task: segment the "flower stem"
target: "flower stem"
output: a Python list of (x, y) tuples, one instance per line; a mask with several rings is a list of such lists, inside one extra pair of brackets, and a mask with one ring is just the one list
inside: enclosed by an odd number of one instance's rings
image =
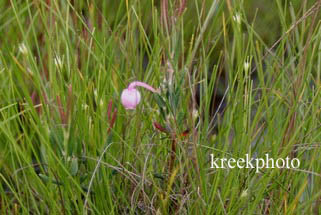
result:
[(159, 90), (154, 89), (154, 88), (147, 84), (143, 82), (135, 81), (131, 83), (130, 83), (128, 87), (128, 89), (133, 89), (137, 86), (143, 87), (150, 91), (155, 93), (159, 93)]

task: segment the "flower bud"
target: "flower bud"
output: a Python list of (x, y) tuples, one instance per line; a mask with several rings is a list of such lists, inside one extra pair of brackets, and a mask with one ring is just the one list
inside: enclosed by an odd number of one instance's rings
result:
[(138, 90), (134, 88), (130, 89), (124, 89), (121, 95), (121, 101), (123, 105), (126, 109), (135, 109), (138, 104), (140, 103), (141, 97), (141, 96)]
[(28, 55), (28, 50), (25, 44), (23, 43), (22, 42), (19, 46), (19, 52), (23, 54), (24, 55)]

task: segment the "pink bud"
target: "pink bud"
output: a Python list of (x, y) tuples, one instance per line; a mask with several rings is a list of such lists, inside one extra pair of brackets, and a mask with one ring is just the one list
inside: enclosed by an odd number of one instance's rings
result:
[(136, 86), (140, 86), (145, 88), (155, 93), (159, 92), (149, 85), (145, 83), (137, 81), (136, 81), (129, 84), (128, 88), (124, 89), (121, 95), (121, 101), (123, 105), (126, 109), (135, 109), (136, 107), (139, 103), (141, 99), (141, 97), (140, 93), (136, 88)]
[(141, 96), (139, 92), (139, 91), (134, 88), (132, 89), (124, 89), (121, 95), (121, 101), (125, 108), (128, 109), (135, 109), (137, 104), (139, 104), (140, 100), (141, 100)]

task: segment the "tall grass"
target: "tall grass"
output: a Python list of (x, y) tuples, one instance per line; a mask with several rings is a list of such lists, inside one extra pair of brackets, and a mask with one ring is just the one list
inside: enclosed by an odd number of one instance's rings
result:
[[(319, 214), (321, 198), (320, 119), (321, 98), (320, 91), (321, 53), (320, 0), (310, 1), (266, 1), (201, 0), (159, 1), (97, 1), (5, 0), (0, 3), (0, 214), (226, 214)], [(262, 158), (267, 154), (274, 159), (289, 157), (300, 159), (300, 167), (296, 169), (264, 168), (257, 173), (255, 169), (219, 169), (211, 168), (211, 153), (216, 157), (243, 158), (248, 153), (251, 157)], [(135, 80), (143, 81), (161, 90), (160, 95), (139, 89), (143, 99), (135, 110), (126, 110), (119, 101), (122, 90)]]

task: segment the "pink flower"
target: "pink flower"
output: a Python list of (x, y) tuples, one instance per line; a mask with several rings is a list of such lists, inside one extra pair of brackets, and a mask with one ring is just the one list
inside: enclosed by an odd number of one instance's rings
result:
[(158, 93), (158, 90), (156, 90), (152, 87), (144, 82), (135, 81), (131, 83), (130, 83), (128, 87), (129, 88), (124, 89), (121, 95), (121, 101), (123, 105), (126, 109), (135, 109), (138, 104), (139, 104), (141, 99), (141, 95), (139, 91), (136, 88), (136, 86), (140, 86), (145, 88), (148, 90), (149, 90), (154, 93)]

